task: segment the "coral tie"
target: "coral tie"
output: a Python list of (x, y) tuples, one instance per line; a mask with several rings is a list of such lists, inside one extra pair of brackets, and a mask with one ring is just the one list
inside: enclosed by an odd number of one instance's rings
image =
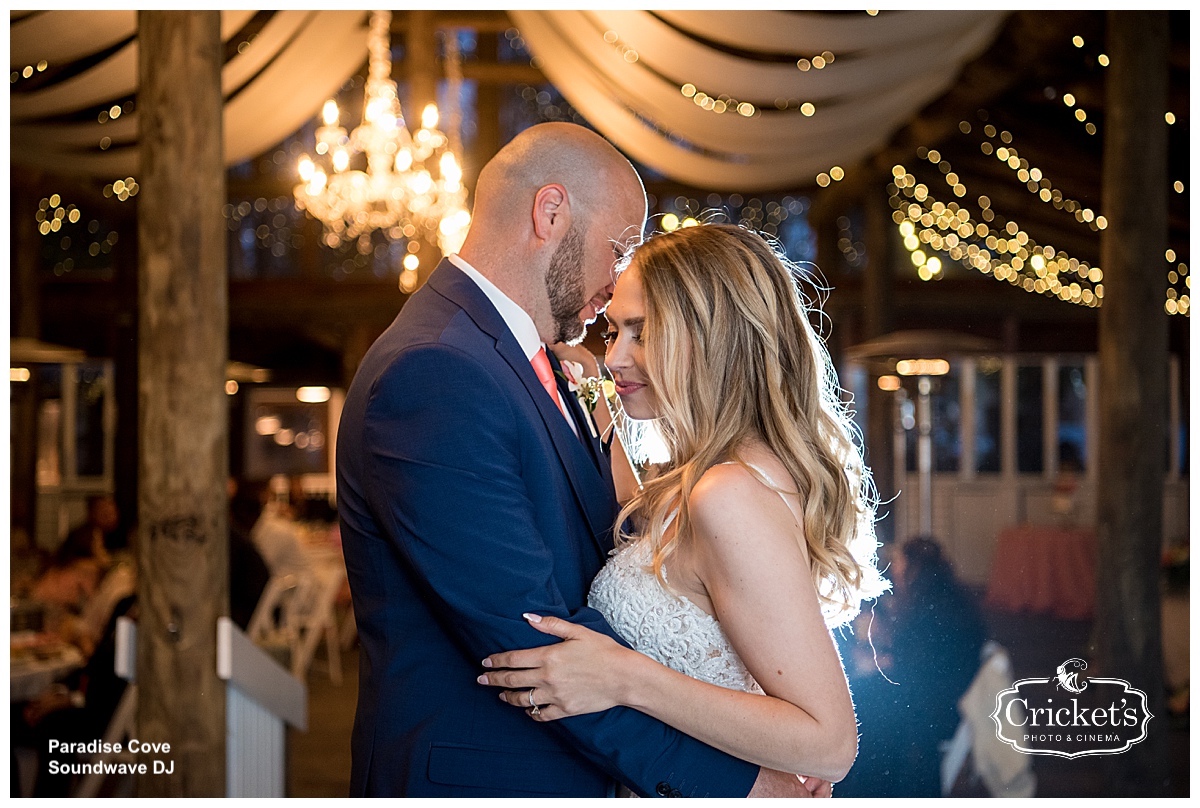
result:
[(559, 409), (565, 415), (559, 395), (553, 371), (544, 346), (530, 359), (531, 363), (539, 380)]

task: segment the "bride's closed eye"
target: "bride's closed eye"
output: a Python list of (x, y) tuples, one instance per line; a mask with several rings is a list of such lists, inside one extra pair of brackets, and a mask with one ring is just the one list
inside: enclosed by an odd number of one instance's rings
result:
[[(618, 337), (618, 331), (610, 329), (601, 335), (606, 346), (611, 346), (612, 342)], [(642, 341), (642, 335), (639, 330), (632, 338), (633, 343), (641, 345)]]

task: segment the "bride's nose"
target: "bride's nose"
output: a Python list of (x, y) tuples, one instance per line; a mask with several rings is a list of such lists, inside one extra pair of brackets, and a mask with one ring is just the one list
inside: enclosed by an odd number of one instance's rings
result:
[(606, 365), (610, 370), (617, 371), (621, 371), (626, 370), (632, 366), (632, 361), (629, 354), (628, 345), (629, 340), (626, 338), (617, 337), (610, 342), (606, 348), (604, 360)]

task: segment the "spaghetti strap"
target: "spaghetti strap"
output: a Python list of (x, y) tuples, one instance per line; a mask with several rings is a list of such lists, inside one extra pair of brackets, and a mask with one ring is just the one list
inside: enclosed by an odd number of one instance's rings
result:
[(758, 474), (767, 485), (779, 495), (787, 508), (795, 514), (785, 492), (764, 469), (754, 464), (748, 462), (740, 463), (737, 461), (724, 461), (718, 465), (743, 465), (751, 469)]

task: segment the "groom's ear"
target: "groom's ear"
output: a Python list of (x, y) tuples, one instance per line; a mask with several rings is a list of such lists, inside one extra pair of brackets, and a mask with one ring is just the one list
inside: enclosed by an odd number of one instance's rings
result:
[(534, 234), (540, 241), (552, 241), (564, 233), (569, 222), (568, 212), (569, 208), (568, 196), (565, 187), (556, 183), (541, 187), (535, 194), (532, 213)]

